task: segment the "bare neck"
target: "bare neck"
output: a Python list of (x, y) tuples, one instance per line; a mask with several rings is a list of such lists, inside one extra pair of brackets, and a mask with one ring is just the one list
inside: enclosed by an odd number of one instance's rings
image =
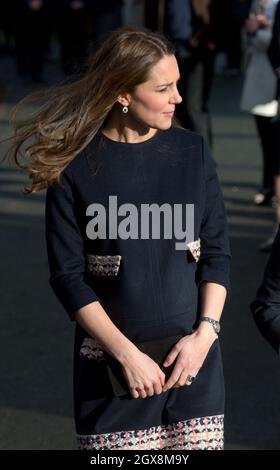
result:
[(119, 112), (119, 110), (112, 110), (109, 117), (107, 121), (102, 128), (102, 133), (107, 137), (112, 140), (121, 142), (132, 143), (137, 143), (142, 142), (151, 138), (159, 131), (133, 119), (129, 112), (126, 114)]

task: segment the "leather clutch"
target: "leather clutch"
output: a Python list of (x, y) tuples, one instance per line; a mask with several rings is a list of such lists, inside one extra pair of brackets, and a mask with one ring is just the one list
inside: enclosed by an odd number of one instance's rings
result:
[[(167, 380), (171, 373), (174, 365), (174, 363), (168, 367), (163, 367), (164, 361), (172, 347), (182, 338), (182, 335), (177, 335), (139, 343), (135, 343), (139, 350), (146, 354), (156, 362), (161, 367), (165, 374)], [(123, 373), (121, 364), (109, 354), (106, 351), (104, 354), (106, 362), (107, 370), (112, 387), (115, 396), (121, 396), (130, 394), (130, 391)]]

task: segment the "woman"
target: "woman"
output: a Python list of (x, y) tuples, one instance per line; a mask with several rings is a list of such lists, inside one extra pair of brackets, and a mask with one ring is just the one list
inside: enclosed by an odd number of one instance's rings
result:
[[(248, 37), (248, 65), (246, 71), (241, 103), (241, 108), (253, 114), (255, 119), (257, 130), (261, 143), (263, 159), (263, 167), (262, 186), (259, 191), (255, 194), (254, 199), (255, 205), (265, 205), (269, 203), (274, 194), (274, 182), (276, 151), (276, 145), (277, 133), (272, 121), (276, 114), (277, 110), (276, 92), (277, 88), (277, 80), (268, 58), (268, 49), (272, 35), (272, 26), (276, 7), (279, 0), (254, 0), (251, 7), (250, 14), (246, 23), (246, 29)], [(266, 250), (268, 245), (271, 249), (271, 241), (269, 240), (260, 246), (260, 248)]]
[(219, 32), (221, 28), (221, 2), (217, 0), (193, 0), (184, 4), (185, 15), (177, 9), (177, 15), (175, 14), (169, 18), (168, 8), (166, 12), (166, 25), (170, 24), (167, 30), (172, 35), (174, 40), (179, 39), (173, 36), (181, 19), (182, 26), (183, 15), (191, 20), (192, 31), (189, 31), (189, 25), (186, 21), (180, 35), (181, 37), (185, 27), (185, 44), (187, 48), (182, 57), (182, 46), (179, 51), (178, 57), (182, 78), (180, 89), (183, 100), (177, 111), (177, 116), (183, 126), (196, 132), (203, 136), (207, 143), (212, 144), (212, 137), (211, 120), (209, 110), (209, 104), (213, 81), (215, 57), (219, 39)]
[(277, 78), (277, 93), (278, 105), (277, 114), (273, 122), (276, 132), (276, 150), (275, 168), (274, 166), (275, 174), (274, 184), (275, 192), (276, 225), (278, 226), (280, 223), (280, 4), (278, 1), (277, 7), (275, 13), (273, 29), (271, 42), (268, 51), (270, 62), (274, 70), (275, 74)]
[(264, 274), (264, 277), (262, 283), (257, 292), (255, 300), (251, 303), (251, 308), (256, 324), (260, 331), (277, 353), (279, 356), (280, 352), (280, 229), (279, 227), (273, 246)]
[[(47, 187), (46, 206), (46, 231), (51, 286), (72, 320), (76, 322), (74, 381), (75, 415), (78, 444), (80, 449), (223, 449), (224, 385), (219, 343), (217, 337), (228, 284), (229, 250), (224, 206), (214, 164), (200, 136), (171, 126), (175, 107), (181, 100), (177, 87), (179, 73), (173, 47), (164, 37), (150, 31), (125, 28), (113, 31), (90, 62), (88, 69), (80, 80), (47, 92), (45, 104), (29, 122), (18, 126), (17, 149), (30, 135), (37, 139), (26, 151), (32, 159), (28, 168), (33, 181), (27, 192), (34, 192)], [(194, 230), (193, 238), (180, 250), (176, 250), (174, 237), (153, 236), (159, 225), (159, 220), (146, 234), (147, 218), (141, 218), (141, 235), (137, 229), (137, 211), (147, 204), (162, 205), (176, 205), (194, 204), (194, 219), (184, 217), (184, 223)], [(163, 363), (159, 363), (138, 347), (140, 343), (161, 348), (160, 354), (175, 335), (176, 339)], [(112, 371), (117, 364), (127, 387), (127, 392), (119, 396), (113, 387)], [(128, 205), (133, 213), (129, 220), (121, 220), (118, 227), (118, 216), (128, 213)], [(117, 203), (122, 206), (117, 214)], [(201, 238), (201, 256), (198, 250)]]

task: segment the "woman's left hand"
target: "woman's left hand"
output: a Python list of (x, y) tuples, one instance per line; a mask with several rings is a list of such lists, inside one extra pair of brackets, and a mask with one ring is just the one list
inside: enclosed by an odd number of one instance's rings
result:
[(172, 349), (168, 355), (164, 363), (164, 367), (169, 367), (176, 360), (173, 370), (168, 380), (163, 387), (163, 392), (164, 392), (171, 388), (174, 388), (192, 384), (192, 381), (187, 380), (189, 375), (195, 378), (203, 364), (211, 346), (217, 337), (217, 335), (210, 324), (206, 325), (203, 321), (195, 332), (180, 339)]

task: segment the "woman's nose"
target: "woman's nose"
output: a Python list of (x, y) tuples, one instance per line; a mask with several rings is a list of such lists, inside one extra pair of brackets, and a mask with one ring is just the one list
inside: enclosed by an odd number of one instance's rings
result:
[(172, 103), (175, 104), (180, 104), (182, 102), (182, 98), (177, 89), (176, 92), (173, 97)]
[(180, 104), (182, 102), (182, 98), (180, 94), (179, 93), (178, 91), (177, 94), (177, 99), (176, 104)]

